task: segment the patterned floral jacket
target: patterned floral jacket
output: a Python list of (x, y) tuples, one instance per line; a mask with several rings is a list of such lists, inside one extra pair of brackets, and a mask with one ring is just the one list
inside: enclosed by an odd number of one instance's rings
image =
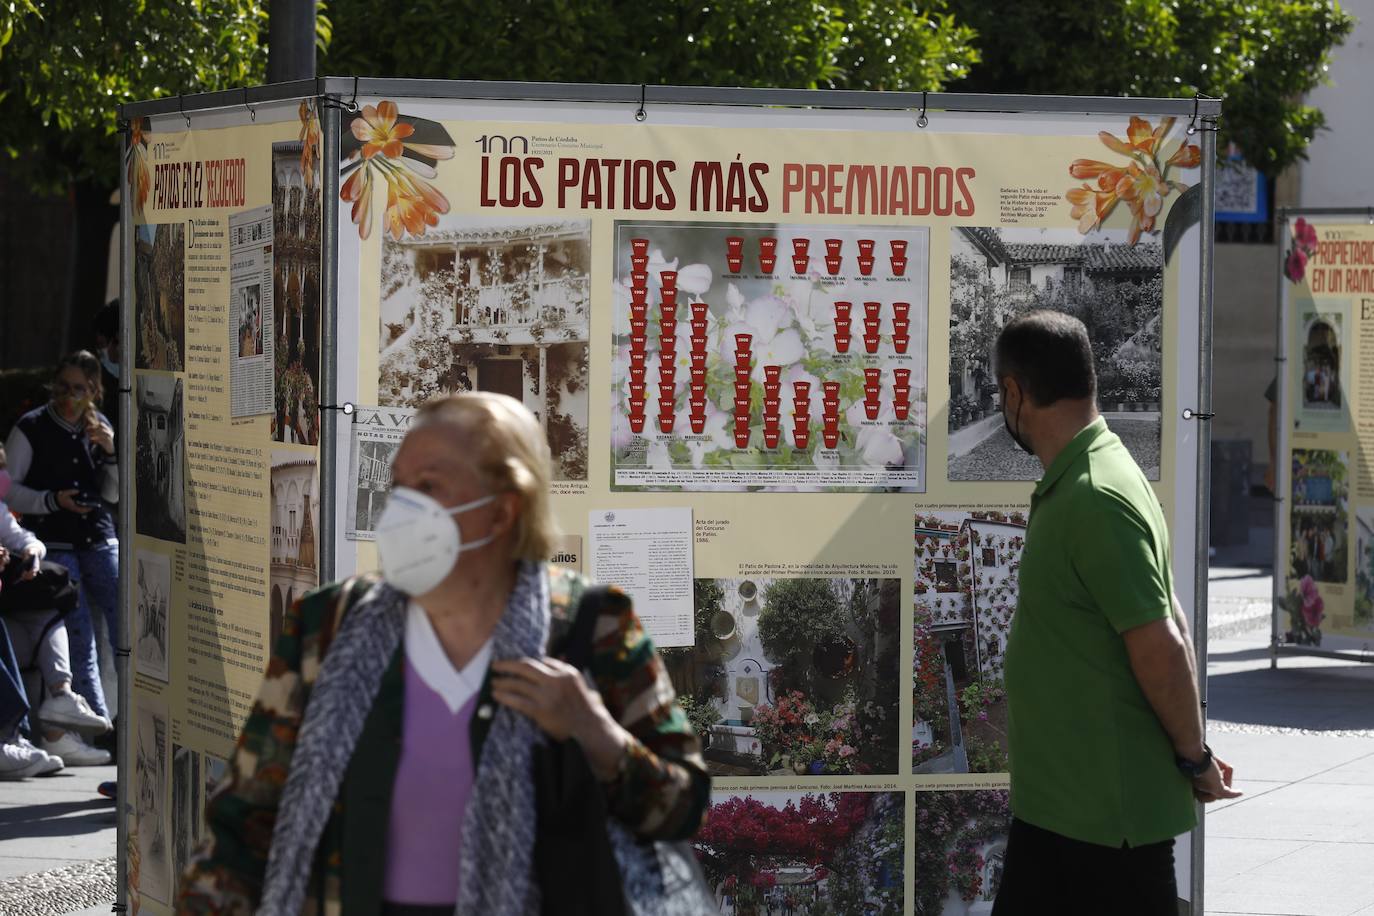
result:
[[(343, 612), (339, 583), (304, 596), (286, 618), (282, 634), (223, 781), (207, 804), (205, 837), (181, 880), (178, 913), (253, 914), (262, 888), (278, 802), (286, 780), (297, 735), (311, 691)], [(620, 779), (607, 786), (608, 812), (647, 839), (685, 839), (696, 831), (708, 802), (709, 782), (699, 744), (679, 706), (663, 665), (633, 611), (631, 598), (612, 588), (594, 630), (594, 655), (590, 671), (608, 710), (634, 738)], [(318, 849), (304, 913), (334, 916), (378, 913), (382, 901), (389, 802), (399, 757), (404, 688), (403, 648), (398, 650), (382, 682)], [(567, 630), (587, 583), (581, 576), (551, 567), (552, 643)], [(474, 765), (479, 757), (489, 721), (474, 715), (471, 734)], [(477, 702), (491, 704), (489, 677)]]

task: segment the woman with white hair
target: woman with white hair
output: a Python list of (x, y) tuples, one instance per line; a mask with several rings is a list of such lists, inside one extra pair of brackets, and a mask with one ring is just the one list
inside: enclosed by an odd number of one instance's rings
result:
[[(304, 597), (291, 611), (224, 781), (208, 804), (206, 839), (184, 877), (178, 908), (184, 912), (472, 914), (615, 912), (574, 900), (566, 859), (582, 853), (551, 808), (548, 742), (576, 742), (605, 815), (639, 840), (684, 839), (695, 831), (708, 801), (709, 783), (700, 751), (663, 667), (623, 592), (590, 588), (580, 576), (545, 566), (557, 531), (549, 508), (550, 455), (540, 424), (519, 402), (501, 395), (471, 392), (422, 407), (393, 461), (393, 489), (376, 531), (383, 573), (329, 586)], [(553, 655), (574, 631), (591, 634), (589, 677)]]

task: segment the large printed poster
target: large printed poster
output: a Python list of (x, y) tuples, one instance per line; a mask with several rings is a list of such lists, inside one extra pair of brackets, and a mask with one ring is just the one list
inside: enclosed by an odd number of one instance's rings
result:
[(182, 872), (203, 832), (201, 807), (233, 746), (290, 602), (319, 582), (318, 384), (321, 191), (318, 130), (312, 104), (263, 108), (240, 126), (188, 131), (182, 118), (135, 124), (128, 163), (134, 222), (130, 275), (135, 333), (132, 568), (124, 575), (134, 661), (129, 821), (129, 889), (139, 913), (171, 913)]
[[(1200, 233), (1176, 203), (1200, 182), (1201, 149), (1174, 117), (967, 115), (918, 132), (899, 115), (718, 108), (660, 110), (641, 125), (617, 109), (372, 98), (345, 119), (341, 152), (340, 319), (362, 330), (340, 373), (341, 396), (362, 405), (338, 529), (353, 532), (357, 569), (376, 567), (367, 532), (389, 485), (388, 461), (409, 412), (433, 397), (464, 391), (497, 391), (521, 400), (542, 422), (555, 463), (554, 508), (562, 526), (604, 570), (607, 526), (629, 526), (649, 569), (624, 572), (649, 595), (671, 576), (675, 610), (646, 620), (715, 781), (709, 819), (696, 844), (722, 913), (975, 914), (991, 912), (1006, 844), (1010, 761), (1003, 671), (1038, 460), (1018, 449), (1004, 428), (992, 355), (997, 334), (1010, 319), (1040, 307), (1071, 313), (1087, 325), (1098, 376), (1098, 408), (1154, 485), (1175, 533), (1177, 582), (1192, 582), (1196, 486), (1179, 416), (1195, 395)], [(1346, 367), (1314, 391), (1313, 411), (1329, 424), (1333, 389), (1358, 375)], [(1319, 304), (1333, 335), (1349, 335), (1354, 310)], [(1177, 854), (1187, 895), (1187, 845)]]
[(1282, 576), (1279, 605), (1281, 641), (1300, 646), (1321, 646), (1326, 636), (1351, 636), (1368, 640), (1374, 633), (1374, 407), (1374, 360), (1374, 226), (1312, 217), (1292, 218), (1287, 226), (1282, 287), (1286, 359), (1284, 365), (1281, 470), (1288, 520), (1278, 531), (1279, 557), (1275, 576)]

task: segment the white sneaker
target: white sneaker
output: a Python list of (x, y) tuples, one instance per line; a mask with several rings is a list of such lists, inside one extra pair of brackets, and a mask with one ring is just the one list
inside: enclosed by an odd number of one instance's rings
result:
[(60, 756), (64, 764), (71, 767), (108, 765), (112, 759), (109, 752), (88, 745), (74, 732), (64, 732), (57, 740), (41, 740), (40, 747), (49, 754)]
[(112, 729), (109, 719), (94, 712), (83, 697), (67, 688), (57, 694), (50, 696), (42, 703), (37, 712), (37, 717), (45, 725), (72, 730), (80, 734), (104, 734)]
[(39, 755), (44, 759), (45, 763), (43, 768), (34, 775), (49, 775), (61, 771), (65, 765), (61, 757), (50, 754), (37, 747), (21, 735), (15, 740), (19, 746)]
[(15, 742), (5, 742), (0, 747), (0, 780), (20, 780), (37, 775), (47, 764), (46, 757), (39, 752), (23, 747)]

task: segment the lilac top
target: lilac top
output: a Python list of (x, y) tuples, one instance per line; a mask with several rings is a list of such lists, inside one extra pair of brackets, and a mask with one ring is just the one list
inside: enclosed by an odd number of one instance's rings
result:
[(490, 658), (489, 642), (461, 672), (455, 669), (441, 648), (424, 611), (412, 602), (407, 621), (402, 743), (389, 817), (384, 900), (399, 904), (453, 906), (458, 898), (459, 877), (458, 870), (464, 816), (475, 778), (468, 731)]

